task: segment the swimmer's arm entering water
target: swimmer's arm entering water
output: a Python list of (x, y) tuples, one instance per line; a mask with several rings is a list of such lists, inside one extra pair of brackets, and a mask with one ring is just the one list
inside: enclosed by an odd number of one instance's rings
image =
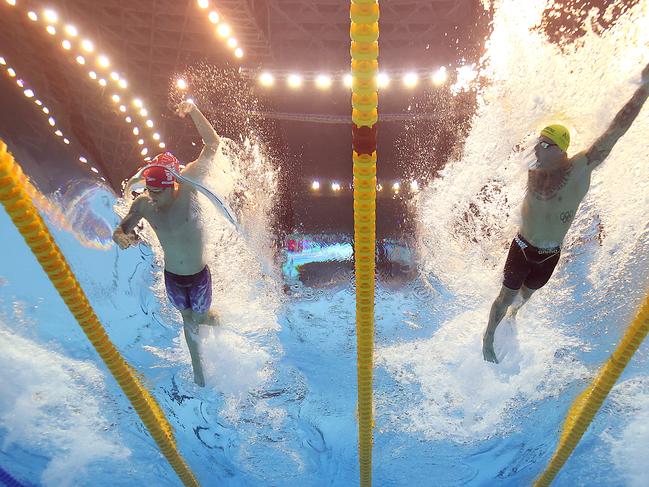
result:
[(645, 102), (649, 96), (649, 63), (643, 70), (641, 74), (641, 84), (629, 101), (624, 106), (618, 113), (605, 133), (601, 135), (589, 149), (576, 157), (585, 156), (586, 167), (591, 171), (605, 160), (618, 140), (626, 133), (641, 110)]
[(123, 250), (133, 245), (136, 245), (140, 240), (133, 230), (143, 217), (143, 207), (146, 201), (146, 197), (142, 195), (135, 199), (127, 215), (122, 220), (113, 233), (113, 240)]

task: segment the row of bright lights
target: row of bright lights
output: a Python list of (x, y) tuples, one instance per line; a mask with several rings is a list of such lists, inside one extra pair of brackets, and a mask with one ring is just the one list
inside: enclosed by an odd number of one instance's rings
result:
[[(133, 97), (130, 103), (124, 103), (130, 97), (128, 93), (124, 93), (128, 88), (128, 81), (115, 71), (107, 72), (112, 64), (106, 55), (96, 53), (95, 43), (88, 39), (80, 39), (79, 30), (73, 25), (68, 25), (57, 27), (60, 23), (59, 16), (54, 10), (44, 9), (40, 16), (34, 11), (28, 11), (27, 16), (31, 21), (36, 22), (40, 20), (45, 23), (45, 30), (52, 36), (59, 34), (64, 37), (60, 46), (66, 51), (72, 52), (76, 45), (76, 52), (72, 53), (78, 65), (90, 67), (94, 58), (94, 63), (98, 68), (88, 70), (88, 77), (97, 82), (100, 87), (106, 88), (110, 82), (119, 89), (111, 95), (112, 102), (119, 105), (118, 110), (125, 115), (124, 121), (128, 124), (133, 124), (132, 132), (137, 138), (137, 144), (142, 147), (139, 154), (146, 157), (149, 153), (149, 148), (145, 146), (144, 131), (148, 128), (153, 143), (164, 149), (166, 145), (161, 139), (160, 134), (154, 130), (155, 124), (149, 116), (149, 112), (140, 98)], [(135, 115), (143, 119), (141, 128), (135, 120)], [(16, 0), (5, 0), (9, 5), (16, 6)], [(133, 110), (132, 116), (128, 111)]]
[[(410, 72), (404, 73), (401, 77), (401, 81), (404, 87), (411, 89), (417, 87), (421, 80), (427, 77), (434, 86), (439, 87), (443, 85), (448, 81), (449, 75), (447, 68), (443, 66), (427, 75), (416, 72)], [(286, 84), (289, 88), (296, 89), (301, 88), (305, 83), (305, 79), (311, 79), (317, 88), (325, 90), (333, 86), (335, 78), (327, 74), (320, 74), (313, 76), (306, 77), (297, 73), (293, 73), (281, 77), (285, 80)], [(457, 80), (456, 84), (467, 85), (476, 78), (477, 74), (473, 66), (463, 66), (457, 69)], [(265, 87), (272, 87), (276, 82), (276, 78), (280, 77), (270, 72), (266, 71), (258, 75), (258, 83)], [(388, 73), (379, 73), (376, 80), (379, 88), (387, 88), (390, 84), (393, 78)], [(344, 87), (351, 88), (352, 82), (352, 75), (348, 73), (338, 79)]]
[(221, 38), (225, 40), (227, 46), (232, 49), (235, 57), (241, 59), (244, 55), (243, 49), (238, 45), (238, 41), (232, 35), (232, 29), (229, 24), (225, 23), (217, 11), (210, 9), (210, 4), (209, 0), (197, 0), (198, 7), (203, 10), (210, 10), (208, 16), (209, 22), (216, 26), (216, 34)]
[[(338, 182), (334, 181), (330, 183), (330, 187), (333, 192), (339, 192), (343, 190), (343, 186)], [(314, 180), (311, 184), (311, 190), (316, 192), (322, 190), (322, 184), (319, 180)], [(391, 188), (394, 193), (399, 193), (402, 189), (400, 181), (396, 181), (392, 183)], [(419, 191), (419, 183), (415, 180), (411, 180), (409, 187), (411, 192), (415, 192)], [(379, 183), (376, 188), (378, 192), (384, 189), (383, 185)], [(350, 184), (346, 186), (350, 189), (352, 189), (352, 185)]]
[[(27, 88), (23, 79), (19, 78), (16, 70), (9, 65), (4, 57), (0, 57), (0, 66), (4, 67), (9, 77), (14, 78), (16, 83), (23, 91), (23, 95), (28, 99), (33, 101), (40, 109), (44, 115), (48, 117), (48, 123), (54, 130), (54, 134), (62, 139), (65, 145), (69, 145), (70, 141), (57, 126), (55, 119), (48, 107), (39, 99), (31, 88)], [(100, 173), (94, 166), (90, 165), (87, 158), (83, 156), (79, 156), (79, 161), (89, 165), (91, 171), (98, 175)], [(105, 181), (105, 177), (101, 177), (101, 181)]]

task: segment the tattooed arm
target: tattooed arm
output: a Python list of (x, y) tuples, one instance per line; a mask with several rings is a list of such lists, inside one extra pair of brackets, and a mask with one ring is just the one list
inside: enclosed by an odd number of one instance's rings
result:
[(646, 65), (642, 72), (641, 84), (632, 97), (618, 113), (605, 133), (599, 137), (591, 147), (585, 152), (587, 167), (591, 170), (598, 166), (609, 154), (616, 143), (628, 130), (642, 108), (649, 95), (649, 65)]

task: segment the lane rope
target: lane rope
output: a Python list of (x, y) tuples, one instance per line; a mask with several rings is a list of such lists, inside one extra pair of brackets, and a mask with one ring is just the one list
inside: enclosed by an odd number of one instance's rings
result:
[(185, 486), (199, 487), (199, 483), (178, 451), (172, 429), (160, 406), (110, 340), (104, 328), (100, 323), (85, 294), (50, 232), (34, 205), (26, 189), (28, 182), (20, 167), (8, 151), (5, 143), (0, 139), (0, 199), (5, 209), (60, 295), (109, 370), (122, 389), (160, 449)]

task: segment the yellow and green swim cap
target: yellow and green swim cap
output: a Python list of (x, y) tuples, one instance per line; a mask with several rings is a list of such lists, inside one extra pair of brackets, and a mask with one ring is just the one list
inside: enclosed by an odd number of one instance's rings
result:
[(570, 134), (568, 128), (562, 125), (558, 124), (554, 124), (544, 127), (541, 132), (541, 135), (546, 137), (555, 142), (562, 151), (566, 152), (569, 146), (570, 142)]

